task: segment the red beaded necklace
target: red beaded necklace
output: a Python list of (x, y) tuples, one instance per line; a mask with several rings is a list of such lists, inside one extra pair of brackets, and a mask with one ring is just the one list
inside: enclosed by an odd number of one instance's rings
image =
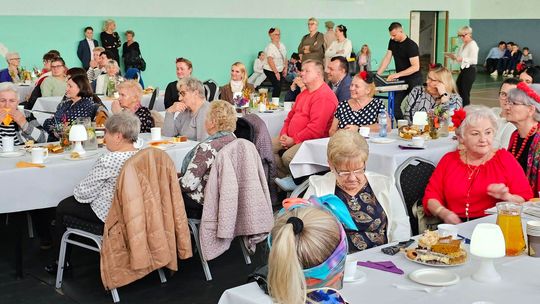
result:
[(529, 139), (529, 137), (533, 135), (536, 131), (538, 127), (538, 124), (537, 124), (533, 126), (523, 141), (519, 150), (516, 155), (516, 150), (517, 146), (518, 138), (519, 135), (517, 135), (510, 151), (513, 156), (517, 159), (519, 159), (519, 158), (523, 152), (526, 145)]

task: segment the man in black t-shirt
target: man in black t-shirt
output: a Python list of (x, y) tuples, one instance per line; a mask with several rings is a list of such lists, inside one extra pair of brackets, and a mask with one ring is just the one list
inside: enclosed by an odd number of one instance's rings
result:
[(387, 52), (380, 65), (377, 71), (379, 75), (383, 73), (389, 64), (392, 58), (394, 58), (396, 73), (390, 74), (387, 78), (388, 81), (399, 79), (405, 81), (408, 85), (408, 89), (405, 91), (399, 91), (395, 92), (394, 105), (394, 117), (396, 120), (403, 119), (403, 114), (401, 110), (401, 104), (403, 100), (415, 86), (421, 85), (423, 82), (422, 76), (420, 72), (419, 53), (418, 45), (404, 34), (401, 24), (397, 22), (393, 22), (389, 27), (390, 39)]

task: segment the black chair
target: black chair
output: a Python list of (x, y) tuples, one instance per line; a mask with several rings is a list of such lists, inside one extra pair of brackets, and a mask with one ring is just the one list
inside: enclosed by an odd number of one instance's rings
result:
[(202, 83), (204, 87), (206, 100), (209, 102), (219, 99), (219, 87), (217, 83), (213, 80), (209, 79)]
[(435, 164), (428, 160), (418, 157), (410, 157), (396, 169), (395, 176), (397, 189), (401, 196), (406, 208), (409, 218), (413, 235), (419, 234), (419, 219), (416, 210), (422, 207), (422, 201), (426, 187), (435, 168)]
[(253, 126), (245, 119), (241, 117), (237, 119), (236, 128), (234, 132), (237, 138), (242, 138), (247, 140), (253, 143), (255, 134)]
[(159, 87), (156, 87), (153, 92), (149, 102), (148, 108), (149, 110), (153, 110), (155, 103), (157, 97), (159, 92)]
[(24, 104), (24, 108), (28, 110), (31, 110), (35, 104), (35, 103), (39, 97), (42, 97), (42, 94), (40, 86), (36, 85), (32, 91), (30, 96), (28, 99)]

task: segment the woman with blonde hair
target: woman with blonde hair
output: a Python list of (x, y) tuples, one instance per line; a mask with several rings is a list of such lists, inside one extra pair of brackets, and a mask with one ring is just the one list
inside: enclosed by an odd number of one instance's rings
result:
[(364, 44), (361, 48), (357, 55), (356, 59), (358, 63), (360, 70), (358, 71), (370, 71), (371, 69), (371, 52), (368, 45)]
[(416, 112), (421, 111), (427, 112), (433, 109), (437, 106), (441, 106), (449, 110), (454, 110), (462, 107), (462, 99), (457, 92), (455, 84), (450, 71), (441, 65), (434, 65), (428, 73), (426, 83), (421, 86), (417, 86), (413, 88), (407, 97), (404, 102), (404, 118), (411, 122), (413, 117)]
[(154, 121), (148, 108), (141, 105), (141, 101), (143, 94), (143, 90), (140, 84), (135, 80), (128, 80), (121, 83), (116, 87), (119, 94), (118, 100), (114, 100), (112, 104), (112, 111), (114, 115), (123, 111), (127, 111), (135, 114), (140, 119), (140, 133), (150, 133), (152, 127), (154, 127)]
[(109, 97), (113, 96), (113, 93), (116, 92), (116, 87), (120, 82), (124, 80), (123, 77), (119, 76), (120, 68), (117, 62), (111, 59), (112, 60), (108, 60), (105, 66), (106, 74), (102, 74), (97, 77), (96, 82), (96, 86), (95, 93), (99, 95), (108, 95)]
[(229, 83), (221, 87), (220, 88), (220, 99), (225, 100), (234, 105), (234, 98), (239, 95), (242, 96), (249, 96), (250, 93), (254, 91), (253, 85), (247, 82), (248, 77), (247, 76), (246, 68), (244, 64), (240, 62), (235, 62), (231, 67), (230, 75), (230, 79)]
[(472, 36), (473, 31), (470, 26), (463, 26), (458, 31), (458, 36), (462, 41), (463, 43), (458, 50), (457, 54), (446, 54), (446, 56), (456, 61), (460, 64), (460, 72), (456, 81), (458, 91), (463, 99), (463, 106), (466, 106), (470, 104), (470, 92), (476, 77), (476, 67), (478, 60), (478, 56), (479, 48)]
[(102, 46), (106, 49), (111, 56), (110, 60), (113, 59), (117, 62), (119, 62), (119, 53), (118, 49), (121, 45), (119, 34), (115, 31), (116, 29), (116, 25), (115, 21), (111, 19), (104, 20), (103, 30), (100, 34), (100, 38)]

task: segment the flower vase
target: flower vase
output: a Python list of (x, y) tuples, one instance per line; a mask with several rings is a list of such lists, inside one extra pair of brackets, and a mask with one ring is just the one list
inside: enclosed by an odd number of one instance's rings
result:
[(449, 135), (449, 124), (448, 119), (440, 118), (440, 125), (438, 131), (438, 136), (441, 137), (448, 137)]
[(429, 117), (428, 119), (429, 131), (429, 135), (432, 139), (436, 139), (439, 137), (438, 134), (438, 128), (436, 127), (436, 123), (434, 119), (435, 118)]

